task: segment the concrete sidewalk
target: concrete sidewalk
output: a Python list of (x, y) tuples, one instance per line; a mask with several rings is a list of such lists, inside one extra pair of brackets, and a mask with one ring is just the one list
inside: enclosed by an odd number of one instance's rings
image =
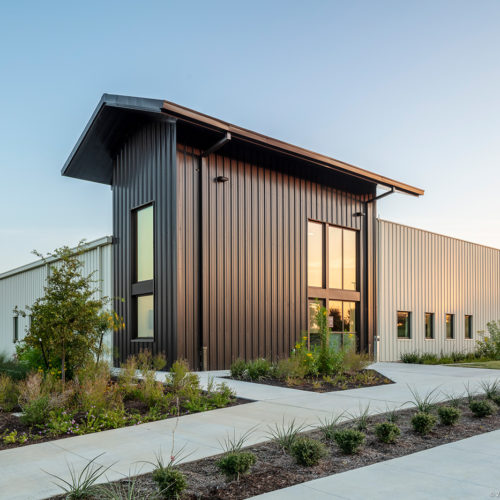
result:
[[(165, 420), (83, 436), (79, 436), (7, 450), (0, 451), (0, 498), (12, 500), (42, 499), (60, 492), (43, 469), (59, 476), (69, 478), (68, 463), (79, 471), (91, 459), (104, 452), (98, 462), (106, 466), (115, 463), (107, 473), (108, 480), (120, 479), (130, 473), (149, 472), (153, 466), (141, 462), (154, 459), (155, 454), (161, 449), (165, 456), (169, 456), (172, 440), (172, 432), (176, 425), (175, 440), (177, 450), (185, 445), (185, 452), (190, 452), (189, 461), (221, 453), (219, 442), (229, 434), (240, 435), (252, 428), (257, 427), (246, 443), (250, 445), (265, 441), (268, 426), (293, 419), (311, 426), (317, 426), (319, 418), (344, 411), (356, 412), (370, 403), (370, 413), (375, 414), (403, 405), (412, 398), (407, 384), (419, 391), (422, 395), (438, 386), (443, 393), (464, 393), (464, 382), (469, 382), (471, 388), (479, 387), (481, 380), (494, 380), (500, 374), (493, 370), (454, 367), (414, 365), (391, 363), (379, 363), (372, 366), (397, 383), (389, 385), (320, 394), (311, 392), (215, 378), (217, 382), (224, 381), (237, 391), (238, 396), (255, 400), (253, 403), (180, 417), (176, 424), (176, 419)], [(210, 374), (199, 373), (202, 383), (206, 384), (210, 376), (222, 376), (228, 372), (214, 372)], [(447, 398), (441, 393), (441, 399)]]
[(317, 500), (335, 499), (364, 500), (385, 500), (389, 498), (403, 499), (479, 499), (498, 498), (500, 494), (500, 430), (497, 430), (409, 455), (304, 483), (265, 494), (251, 497), (256, 500), (301, 500), (306, 498)]

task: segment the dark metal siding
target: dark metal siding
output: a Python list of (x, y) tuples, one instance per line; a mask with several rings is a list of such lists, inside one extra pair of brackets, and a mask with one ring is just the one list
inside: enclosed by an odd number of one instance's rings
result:
[[(277, 158), (262, 152), (247, 152), (244, 159), (215, 154), (201, 160), (190, 149), (179, 146), (178, 157), (179, 170), (178, 197), (179, 220), (178, 233), (186, 239), (178, 247), (179, 264), (186, 276), (185, 285), (179, 296), (179, 354), (193, 361), (202, 346), (208, 347), (209, 369), (227, 368), (235, 358), (279, 357), (288, 354), (301, 332), (307, 329), (307, 219), (313, 219), (360, 230), (360, 286), (361, 294), (360, 315), (361, 347), (366, 349), (366, 343), (373, 332), (373, 263), (366, 260), (373, 257), (373, 208), (362, 203), (374, 194), (355, 195), (335, 189), (330, 178), (325, 178), (313, 168), (305, 170), (291, 160)], [(201, 176), (201, 220), (196, 215), (197, 176)], [(195, 334), (199, 313), (202, 320), (198, 327), (202, 339), (200, 344)], [(219, 183), (214, 180), (219, 176), (229, 177), (229, 182)], [(198, 258), (201, 262), (200, 283), (196, 277)], [(195, 241), (199, 232), (195, 228), (201, 222), (201, 242)], [(354, 212), (366, 212), (366, 217), (353, 217)], [(181, 328), (182, 314), (187, 322)], [(182, 279), (179, 275), (179, 292)]]
[[(142, 348), (149, 348), (155, 353), (165, 353), (171, 363), (177, 356), (176, 322), (177, 318), (177, 292), (176, 215), (177, 211), (176, 196), (177, 189), (175, 148), (176, 140), (176, 129), (175, 122), (171, 120), (146, 125), (126, 141), (115, 159), (113, 174), (113, 229), (115, 238), (113, 255), (114, 277), (114, 295), (126, 301), (116, 300), (115, 306), (118, 313), (124, 316), (126, 330), (115, 333), (115, 344), (118, 348), (119, 360), (124, 360), (128, 355), (136, 353)], [(155, 290), (155, 338), (153, 342), (137, 341), (133, 340), (131, 306), (132, 249), (131, 244), (131, 211), (134, 207), (151, 201), (155, 204)]]

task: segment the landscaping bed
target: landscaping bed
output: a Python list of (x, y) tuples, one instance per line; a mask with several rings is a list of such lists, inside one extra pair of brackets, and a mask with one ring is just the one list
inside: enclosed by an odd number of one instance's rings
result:
[[(276, 442), (271, 441), (241, 449), (241, 451), (253, 453), (256, 459), (255, 464), (248, 474), (240, 476), (239, 480), (226, 481), (218, 466), (221, 455), (175, 466), (176, 470), (184, 474), (187, 481), (187, 488), (181, 498), (188, 500), (228, 499), (232, 500), (243, 499), (282, 488), (406, 455), (494, 430), (500, 429), (499, 401), (495, 404), (489, 401), (494, 414), (482, 418), (472, 415), (468, 399), (453, 400), (451, 405), (462, 413), (455, 425), (436, 424), (425, 436), (414, 431), (412, 420), (417, 413), (415, 408), (402, 410), (365, 418), (360, 414), (356, 420), (333, 425), (336, 431), (351, 430), (366, 426), (364, 430), (366, 440), (358, 452), (347, 454), (341, 452), (337, 444), (332, 440), (327, 439), (324, 430), (318, 429), (299, 434), (324, 442), (325, 455), (317, 465), (311, 466), (298, 465), (297, 461)], [(152, 474), (146, 474), (111, 484), (115, 488), (120, 487), (125, 491), (133, 486), (135, 494), (134, 498), (146, 499), (167, 498), (158, 495), (158, 489)], [(396, 422), (401, 432), (394, 443), (388, 444), (380, 441), (375, 432), (376, 425), (389, 422)], [(439, 408), (450, 406), (450, 402), (438, 404), (428, 408), (429, 414), (437, 415)], [(107, 498), (101, 490), (88, 498), (96, 499)], [(473, 401), (481, 403), (486, 398), (474, 397)], [(423, 398), (424, 404), (430, 400)], [(103, 487), (110, 488), (110, 484)], [(284, 425), (281, 431), (286, 430)]]
[(395, 383), (387, 377), (372, 369), (364, 369), (357, 372), (348, 372), (332, 377), (306, 377), (302, 379), (282, 379), (270, 376), (254, 380), (250, 380), (228, 376), (223, 378), (241, 381), (245, 381), (262, 384), (296, 389), (321, 393), (338, 391), (389, 384)]

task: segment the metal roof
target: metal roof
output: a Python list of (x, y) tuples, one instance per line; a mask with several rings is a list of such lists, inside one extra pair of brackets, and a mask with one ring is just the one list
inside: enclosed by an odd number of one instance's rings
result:
[(195, 126), (231, 134), (232, 141), (242, 141), (253, 144), (258, 147), (270, 149), (282, 154), (299, 158), (306, 162), (332, 169), (345, 174), (416, 196), (423, 195), (424, 190), (341, 161), (264, 135), (229, 123), (165, 100), (161, 100), (104, 94), (70, 155), (62, 169), (62, 175), (108, 184), (112, 182), (113, 159), (124, 140), (148, 121), (165, 119), (171, 116)]

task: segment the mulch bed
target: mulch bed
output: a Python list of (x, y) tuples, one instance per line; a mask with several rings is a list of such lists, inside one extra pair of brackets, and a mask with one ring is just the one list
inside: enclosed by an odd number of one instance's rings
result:
[(359, 372), (345, 373), (345, 380), (335, 383), (319, 378), (315, 379), (311, 378), (307, 378), (302, 381), (294, 381), (291, 383), (281, 379), (273, 378), (267, 378), (259, 380), (255, 380), (241, 379), (228, 376), (223, 378), (240, 381), (295, 389), (321, 393), (338, 391), (390, 384), (394, 383), (393, 381), (373, 369), (364, 369)]
[[(11, 412), (2, 412), (0, 409), (0, 436), (5, 432), (17, 431), (18, 435), (25, 433), (30, 436), (28, 440), (22, 444), (18, 443), (7, 444), (0, 438), (0, 450), (8, 449), (37, 443), (57, 440), (72, 437), (74, 434), (62, 434), (55, 436), (47, 436), (37, 429), (29, 426), (22, 423), (21, 419), (13, 414), (22, 410), (18, 408)], [(126, 400), (123, 405), (127, 414), (138, 413), (142, 416), (147, 416), (149, 409), (147, 404), (139, 400)], [(252, 402), (251, 400), (240, 398), (235, 398), (233, 402), (228, 405), (224, 408)], [(85, 414), (75, 414), (75, 420), (82, 423)], [(177, 415), (163, 415), (159, 420), (170, 419), (178, 416)], [(186, 410), (180, 409), (180, 416), (186, 415), (194, 413)], [(130, 423), (128, 426), (135, 425)]]
[[(283, 452), (273, 443), (265, 443), (245, 448), (256, 454), (257, 462), (248, 475), (241, 477), (239, 481), (226, 482), (215, 465), (219, 457), (212, 457), (181, 465), (179, 468), (187, 477), (189, 487), (183, 498), (187, 500), (204, 500), (213, 499), (238, 500), (330, 475), (350, 470), (406, 455), (437, 446), (498, 429), (500, 428), (500, 411), (490, 417), (479, 419), (474, 417), (468, 408), (466, 399), (461, 401), (462, 417), (457, 425), (449, 427), (438, 424), (428, 436), (420, 436), (412, 430), (410, 420), (415, 413), (415, 409), (399, 411), (397, 424), (401, 429), (401, 435), (396, 444), (383, 444), (376, 439), (373, 430), (376, 423), (385, 421), (386, 416), (382, 415), (370, 417), (366, 443), (358, 455), (342, 455), (334, 443), (328, 443), (328, 457), (324, 459), (316, 467), (305, 467), (297, 465), (291, 457)], [(157, 491), (150, 474), (137, 476), (135, 484), (136, 498), (154, 499)], [(314, 438), (321, 439), (322, 435), (318, 430), (305, 433)], [(61, 499), (62, 495), (54, 498)]]

